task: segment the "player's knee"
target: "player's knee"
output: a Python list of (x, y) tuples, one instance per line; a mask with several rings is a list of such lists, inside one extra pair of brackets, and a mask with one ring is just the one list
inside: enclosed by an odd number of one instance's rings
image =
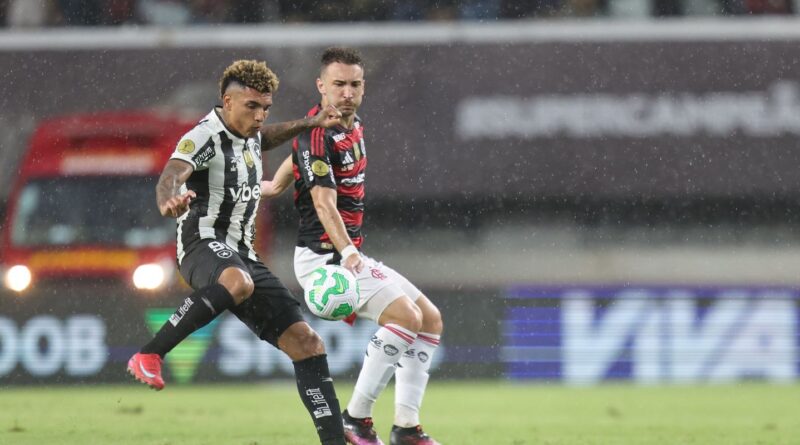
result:
[(441, 334), (443, 331), (443, 323), (440, 312), (437, 307), (431, 305), (423, 310), (423, 317), (421, 331), (433, 334)]
[(326, 353), (325, 351), (324, 343), (322, 339), (315, 331), (311, 330), (309, 335), (302, 342), (303, 347), (302, 352), (306, 357), (310, 357)]
[(246, 300), (253, 294), (254, 290), (254, 285), (252, 281), (248, 275), (246, 280), (244, 279), (238, 282), (229, 290), (234, 298), (238, 304)]
[(219, 281), (230, 293), (237, 305), (249, 298), (254, 293), (254, 284), (249, 274), (238, 268), (227, 268), (221, 275)]
[(389, 324), (395, 324), (400, 326), (415, 333), (419, 332), (422, 326), (423, 315), (421, 309), (409, 298), (405, 296), (394, 300), (381, 314), (378, 319), (378, 323), (382, 326)]
[(324, 343), (321, 337), (306, 323), (300, 323), (286, 331), (286, 335), (279, 340), (279, 344), (286, 354), (294, 361), (302, 360), (311, 357), (323, 354), (325, 353)]
[(411, 305), (399, 314), (393, 322), (404, 328), (416, 333), (420, 331), (422, 327), (423, 319), (421, 310), (418, 307)]

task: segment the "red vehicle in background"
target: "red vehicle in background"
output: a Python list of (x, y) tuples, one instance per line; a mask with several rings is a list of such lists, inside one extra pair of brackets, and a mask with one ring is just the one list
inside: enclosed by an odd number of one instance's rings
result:
[[(46, 279), (73, 277), (109, 277), (122, 280), (139, 289), (151, 291), (164, 288), (175, 282), (177, 277), (175, 263), (176, 221), (160, 215), (155, 202), (155, 189), (160, 173), (180, 138), (197, 122), (153, 112), (111, 112), (107, 113), (75, 115), (52, 119), (41, 123), (33, 135), (12, 190), (2, 236), (2, 268), (5, 287), (18, 292), (24, 292)], [(262, 242), (266, 232), (259, 227)]]

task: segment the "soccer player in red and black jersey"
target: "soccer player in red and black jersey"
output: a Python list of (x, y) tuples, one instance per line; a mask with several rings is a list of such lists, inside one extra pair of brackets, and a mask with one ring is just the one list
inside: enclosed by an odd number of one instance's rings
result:
[(367, 164), (363, 123), (356, 113), (363, 99), (365, 83), (362, 59), (356, 51), (348, 48), (329, 48), (322, 55), (320, 76), (316, 82), (322, 101), (308, 113), (312, 117), (330, 105), (336, 107), (341, 114), (341, 125), (313, 129), (300, 134), (294, 141), (292, 156), (280, 166), (273, 180), (262, 182), (262, 196), (269, 197), (279, 194), (293, 181), (295, 189), (295, 205), (301, 217), (299, 234), (295, 252), (294, 269), (299, 283), (304, 284), (314, 269), (325, 264), (341, 264), (356, 275), (360, 290), (360, 299), (356, 315), (376, 321), (379, 326), (367, 347), (366, 355), (353, 395), (343, 416), (346, 439), (353, 444), (383, 444), (373, 427), (372, 412), (375, 401), (393, 375), (396, 381), (395, 421), (389, 437), (391, 445), (410, 444), (437, 445), (420, 427), (419, 412), (429, 376), (428, 372), (443, 329), (440, 311), (422, 292), (397, 271), (361, 253), (365, 171)]

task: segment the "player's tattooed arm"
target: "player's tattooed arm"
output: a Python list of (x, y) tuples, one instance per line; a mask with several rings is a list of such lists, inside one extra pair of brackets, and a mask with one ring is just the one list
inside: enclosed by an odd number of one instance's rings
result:
[(278, 196), (286, 190), (293, 181), (292, 161), (291, 156), (287, 156), (276, 172), (272, 180), (261, 181), (260, 186), (262, 198), (270, 199)]
[(185, 161), (177, 159), (171, 159), (166, 164), (156, 187), (156, 195), (158, 208), (162, 216), (177, 218), (188, 210), (190, 202), (197, 195), (189, 189), (186, 193), (180, 194), (181, 186), (186, 182), (193, 171), (192, 165)]
[(261, 130), (262, 138), (261, 145), (262, 151), (270, 150), (295, 137), (305, 131), (318, 127), (329, 128), (341, 122), (341, 113), (334, 107), (329, 105), (314, 116), (286, 122), (264, 125)]

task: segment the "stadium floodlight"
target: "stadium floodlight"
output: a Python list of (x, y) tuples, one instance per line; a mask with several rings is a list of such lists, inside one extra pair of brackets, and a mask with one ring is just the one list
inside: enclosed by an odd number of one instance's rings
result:
[(24, 265), (15, 265), (8, 269), (4, 278), (4, 283), (6, 287), (16, 292), (22, 292), (30, 286), (32, 279), (32, 275), (30, 269)]
[(135, 287), (139, 289), (150, 290), (154, 290), (163, 286), (167, 281), (167, 272), (162, 264), (152, 263), (144, 264), (137, 267), (133, 274), (133, 282)]

